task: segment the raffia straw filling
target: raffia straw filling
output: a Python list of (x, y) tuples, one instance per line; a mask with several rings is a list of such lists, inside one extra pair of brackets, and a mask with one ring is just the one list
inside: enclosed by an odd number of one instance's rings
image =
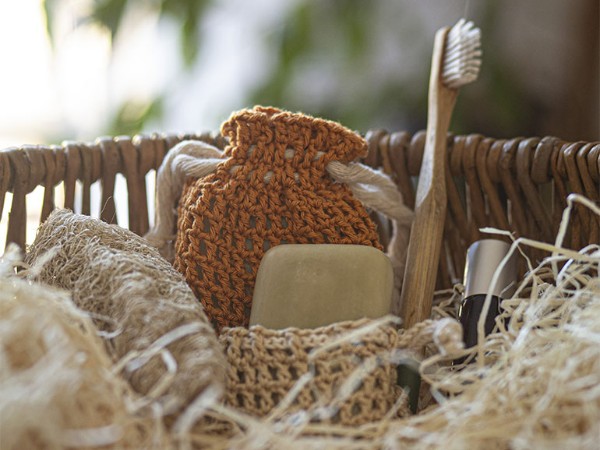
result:
[[(207, 393), (193, 408), (182, 414), (175, 438), (180, 448), (237, 449), (281, 448), (286, 449), (418, 449), (571, 448), (596, 449), (600, 435), (600, 291), (599, 271), (600, 253), (598, 246), (591, 246), (579, 252), (563, 249), (560, 235), (554, 245), (539, 243), (529, 239), (516, 239), (515, 248), (528, 245), (549, 251), (550, 255), (537, 267), (533, 267), (513, 298), (503, 301), (504, 316), (510, 316), (510, 322), (497, 321), (497, 329), (469, 353), (478, 360), (459, 371), (448, 364), (459, 354), (434, 355), (423, 362), (421, 369), (423, 377), (428, 381), (439, 404), (409, 418), (397, 419), (392, 413), (377, 422), (353, 427), (312, 422), (304, 417), (302, 411), (287, 416), (283, 407), (271, 415), (263, 418), (254, 417), (218, 402)], [(450, 299), (439, 301), (434, 307), (434, 315), (453, 317), (461, 291), (458, 285)], [(569, 205), (579, 202), (599, 213), (598, 209), (576, 197), (569, 197)], [(563, 224), (568, 222), (569, 215), (567, 210)], [(560, 230), (564, 236), (565, 224)]]
[(74, 306), (67, 292), (31, 283), (16, 277), (12, 268), (19, 259), (15, 246), (0, 261), (0, 448), (10, 450), (37, 448), (59, 449), (68, 448), (170, 448), (170, 440), (159, 416), (152, 407), (139, 408), (134, 405), (137, 397), (124, 380), (111, 371), (112, 363), (89, 317)]

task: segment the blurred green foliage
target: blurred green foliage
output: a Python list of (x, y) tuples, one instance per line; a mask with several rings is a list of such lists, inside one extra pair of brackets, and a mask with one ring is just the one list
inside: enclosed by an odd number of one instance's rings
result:
[[(275, 30), (265, 33), (264, 38), (275, 61), (263, 79), (240, 107), (255, 104), (272, 105), (337, 120), (352, 128), (363, 130), (376, 127), (414, 131), (426, 127), (427, 92), (429, 63), (433, 37), (423, 32), (417, 19), (405, 5), (398, 2), (369, 2), (362, 0), (297, 0)], [(501, 137), (527, 133), (537, 109), (494, 51), (486, 52), (486, 36), (493, 35), (499, 4), (492, 0), (482, 2), (483, 17), (478, 25), (483, 29), (484, 60), (482, 73), (476, 85), (461, 94), (451, 128), (458, 133), (477, 131), (484, 134)], [(202, 51), (201, 26), (207, 12), (219, 3), (208, 0), (94, 0), (88, 14), (81, 21), (81, 25), (93, 23), (108, 29), (113, 40), (125, 31), (123, 18), (130, 8), (144, 8), (179, 25), (179, 46), (185, 70), (192, 71)], [(159, 119), (164, 112), (165, 97), (160, 96), (147, 104), (128, 99), (116, 112), (107, 131), (111, 134), (136, 133), (149, 121)], [(381, 58), (382, 29), (389, 49), (389, 42), (409, 42), (410, 52), (404, 64), (418, 67), (408, 78), (396, 76), (394, 67)], [(46, 9), (48, 34), (53, 37), (55, 10), (64, 0), (43, 0)]]
[[(180, 25), (179, 46), (185, 69), (190, 70), (198, 58), (202, 41), (199, 35), (200, 25), (205, 11), (211, 4), (212, 0), (154, 0), (150, 1), (134, 0), (93, 0), (91, 11), (80, 21), (79, 26), (91, 23), (102, 27), (110, 31), (111, 43), (122, 32), (127, 32), (123, 28), (123, 19), (129, 8), (145, 8), (163, 18), (170, 18)], [(136, 99), (128, 99), (123, 102), (114, 113), (107, 126), (106, 134), (115, 135), (132, 135), (140, 132), (149, 121), (160, 119), (164, 113), (165, 96), (163, 94), (147, 102), (142, 102)], [(55, 28), (54, 24), (56, 9), (67, 0), (42, 0), (45, 12), (47, 32), (53, 42)]]
[(164, 112), (164, 97), (160, 96), (149, 102), (141, 102), (130, 100), (123, 103), (115, 113), (110, 122), (108, 134), (115, 135), (134, 135), (142, 130), (147, 122), (161, 118)]
[[(190, 68), (196, 60), (199, 53), (201, 42), (199, 38), (199, 29), (204, 12), (211, 4), (212, 0), (153, 0), (149, 1), (137, 0), (94, 0), (88, 14), (81, 21), (80, 25), (91, 23), (102, 26), (108, 30), (113, 41), (122, 28), (123, 20), (128, 8), (146, 8), (162, 17), (168, 17), (180, 24), (180, 48), (186, 68)], [(67, 0), (43, 0), (47, 20), (46, 25), (49, 36), (54, 36), (54, 25), (55, 9)]]
[[(426, 106), (423, 102), (427, 83), (415, 90), (398, 79), (385, 78), (374, 84), (372, 74), (377, 71), (373, 56), (377, 51), (377, 41), (375, 9), (372, 3), (359, 0), (330, 0), (318, 2), (302, 1), (292, 10), (277, 32), (270, 36), (269, 42), (278, 63), (276, 67), (263, 81), (251, 95), (251, 103), (260, 104), (283, 105), (289, 109), (300, 110), (339, 121), (350, 127), (362, 129), (378, 126), (390, 126), (400, 109), (407, 110), (416, 116), (422, 116)], [(302, 78), (308, 66), (318, 71), (320, 66), (324, 76), (337, 79), (327, 87), (327, 93), (319, 98), (312, 97), (307, 100), (298, 87), (311, 88)], [(404, 33), (399, 30), (397, 37)]]

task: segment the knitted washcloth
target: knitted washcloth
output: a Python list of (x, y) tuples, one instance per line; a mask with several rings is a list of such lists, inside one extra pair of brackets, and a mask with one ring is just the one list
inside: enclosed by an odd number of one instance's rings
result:
[(256, 273), (263, 254), (271, 247), (285, 243), (321, 243), (369, 245), (381, 249), (376, 230), (365, 209), (345, 184), (334, 182), (325, 169), (331, 161), (348, 163), (366, 155), (367, 145), (364, 139), (337, 123), (272, 108), (256, 108), (235, 113), (223, 125), (221, 131), (230, 141), (224, 152), (225, 159), (213, 174), (187, 183), (182, 194), (178, 214), (175, 267), (182, 272), (218, 331), (225, 326), (248, 326)]

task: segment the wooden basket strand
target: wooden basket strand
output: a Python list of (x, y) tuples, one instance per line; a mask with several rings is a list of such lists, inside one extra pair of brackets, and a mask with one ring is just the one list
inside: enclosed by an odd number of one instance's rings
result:
[[(565, 142), (555, 137), (533, 138), (494, 139), (475, 134), (463, 136), (449, 135), (447, 173), (448, 209), (438, 283), (438, 288), (448, 287), (462, 278), (466, 248), (474, 241), (482, 237), (479, 228), (489, 226), (512, 231), (517, 235), (551, 242), (555, 235), (568, 194), (574, 192), (584, 195), (596, 202), (600, 200), (600, 142)], [(0, 150), (0, 218), (3, 211), (6, 193), (12, 193), (6, 240), (24, 247), (27, 221), (26, 204), (27, 195), (40, 185), (44, 190), (40, 221), (44, 220), (56, 206), (74, 209), (77, 183), (81, 185), (81, 213), (90, 214), (94, 198), (91, 194), (91, 185), (99, 180), (101, 185), (100, 217), (110, 223), (116, 223), (115, 186), (117, 174), (122, 174), (126, 180), (129, 228), (140, 235), (148, 230), (150, 221), (147, 199), (146, 174), (158, 168), (167, 151), (184, 139), (199, 139), (222, 148), (227, 143), (220, 135), (204, 134), (165, 134), (140, 135), (133, 137), (99, 138), (93, 143), (66, 142), (59, 146), (25, 146)], [(426, 133), (388, 132), (382, 129), (367, 132), (370, 152), (365, 162), (390, 174), (410, 207), (414, 206), (416, 181), (421, 163)], [(600, 240), (600, 220), (582, 207), (577, 207), (565, 242), (572, 248), (577, 249)], [(60, 182), (64, 183), (64, 204), (56, 205), (53, 191)], [(390, 228), (378, 218), (384, 244), (388, 241)], [(534, 261), (542, 256), (539, 251), (527, 250)]]

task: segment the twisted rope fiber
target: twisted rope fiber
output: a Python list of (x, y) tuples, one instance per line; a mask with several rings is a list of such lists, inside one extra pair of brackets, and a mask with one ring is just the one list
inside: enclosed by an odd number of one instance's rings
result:
[[(370, 204), (395, 220), (396, 235), (390, 253), (400, 285), (412, 212), (405, 207), (400, 194), (389, 177), (352, 161), (366, 154), (367, 144), (361, 137), (336, 123), (270, 108), (256, 108), (235, 113), (222, 127), (222, 133), (229, 138), (230, 144), (221, 155), (217, 148), (201, 142), (184, 142), (170, 151), (167, 161), (159, 169), (157, 215), (156, 225), (146, 237), (165, 257), (173, 259), (170, 245), (176, 235), (175, 265), (184, 275), (218, 330), (225, 326), (247, 326), (256, 272), (264, 253), (272, 246), (287, 243), (331, 243), (369, 245), (381, 249), (374, 224), (361, 203)], [(177, 233), (175, 235), (174, 212), (184, 178), (188, 178), (179, 202)]]
[(392, 312), (399, 313), (400, 309), (399, 303), (409, 238), (413, 215), (412, 211), (405, 205), (401, 194), (392, 180), (382, 172), (374, 170), (362, 164), (356, 163), (344, 164), (333, 161), (328, 164), (327, 169), (330, 175), (338, 182), (348, 184), (356, 198), (366, 205), (384, 214), (392, 220), (393, 227), (392, 232), (392, 238), (389, 245), (388, 254), (392, 263), (394, 275), (394, 297), (392, 303)]
[(178, 145), (166, 155), (157, 175), (156, 206), (155, 224), (145, 237), (170, 263), (174, 262), (174, 249), (172, 244), (175, 239), (175, 230), (177, 213), (176, 208), (185, 180), (190, 177), (199, 178), (204, 177), (215, 171), (218, 164), (222, 162), (222, 153), (219, 149), (201, 141), (184, 141)]

